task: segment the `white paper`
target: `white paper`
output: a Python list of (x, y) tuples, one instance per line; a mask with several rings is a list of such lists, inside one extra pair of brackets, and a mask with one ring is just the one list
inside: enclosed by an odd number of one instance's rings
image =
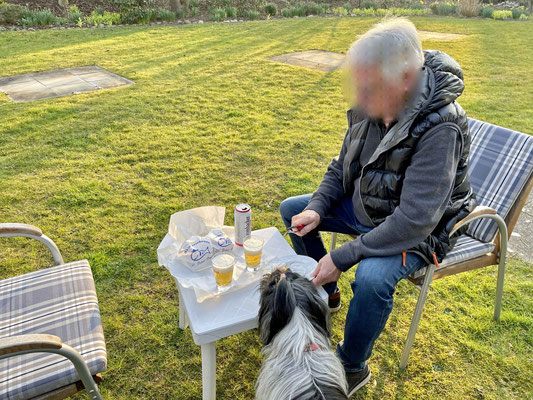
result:
[(231, 253), (235, 256), (236, 262), (234, 269), (232, 286), (224, 292), (218, 292), (211, 263), (203, 271), (193, 271), (186, 265), (178, 259), (177, 255), (182, 243), (192, 236), (197, 235), (202, 236), (206, 234), (212, 229), (222, 229), (234, 241), (234, 228), (229, 226), (223, 226), (225, 208), (221, 207), (201, 207), (176, 213), (170, 217), (169, 230), (157, 250), (159, 265), (166, 267), (173, 277), (177, 278), (182, 286), (193, 289), (199, 303), (206, 299), (231, 293), (241, 288), (255, 283), (272, 270), (279, 267), (284, 266), (310, 279), (310, 274), (315, 268), (317, 263), (314, 259), (304, 256), (295, 255), (287, 256), (279, 256), (280, 250), (286, 246), (286, 240), (280, 235), (272, 235), (272, 231), (266, 230), (256, 231), (255, 235), (265, 240), (261, 264), (261, 268), (252, 272), (246, 270), (243, 249), (235, 245)]

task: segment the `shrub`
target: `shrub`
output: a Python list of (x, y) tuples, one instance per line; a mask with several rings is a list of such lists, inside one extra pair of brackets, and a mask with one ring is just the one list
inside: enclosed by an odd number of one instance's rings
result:
[(464, 16), (467, 17), (474, 17), (478, 16), (480, 8), (480, 1), (478, 0), (461, 0), (459, 3), (459, 13)]
[(274, 16), (277, 14), (277, 8), (276, 4), (272, 3), (267, 3), (264, 8), (264, 10), (267, 15)]
[(198, 7), (199, 1), (197, 0), (190, 0), (189, 3), (189, 7)]
[(6, 3), (2, 3), (0, 6), (0, 24), (16, 24), (22, 17), (28, 9), (25, 7), (18, 5)]
[(425, 6), (421, 3), (410, 3), (407, 8), (412, 9), (421, 10), (425, 9)]
[(148, 8), (153, 5), (154, 1), (155, 0), (108, 0), (109, 2), (113, 4), (118, 5), (121, 11), (124, 10), (124, 11), (137, 8), (144, 8), (144, 9)]
[(371, 16), (382, 17), (387, 15), (404, 16), (420, 16), (425, 15), (429, 13), (429, 9), (414, 9), (391, 7), (393, 8), (385, 9), (379, 8), (375, 10), (372, 8), (364, 9), (354, 8), (351, 13), (355, 15), (364, 16)]
[(100, 7), (96, 7), (94, 10), (94, 12), (95, 12), (100, 15), (103, 15), (105, 11), (104, 8)]
[(120, 14), (122, 22), (130, 24), (137, 23), (148, 23), (154, 16), (154, 10), (149, 7), (154, 4), (154, 0), (107, 0), (111, 3), (119, 6)]
[(522, 20), (526, 20), (528, 19), (528, 15), (527, 15), (524, 13), (520, 15), (519, 19)]
[[(511, 10), (513, 19), (527, 19), (528, 15), (529, 17), (529, 12), (519, 8), (514, 8)], [(521, 18), (522, 15), (525, 15), (525, 18)]]
[(233, 18), (237, 16), (237, 10), (236, 8), (231, 6), (228, 6), (225, 8), (226, 16), (229, 17)]
[(494, 10), (492, 7), (482, 7), (480, 11), (480, 15), (484, 18), (492, 18), (492, 17)]
[(220, 21), (226, 18), (226, 12), (224, 9), (220, 8), (212, 8), (210, 11), (211, 18), (216, 21)]
[(190, 8), (190, 15), (193, 17), (197, 16), (198, 12), (198, 7), (195, 6)]
[(350, 2), (346, 2), (344, 5), (344, 7), (349, 13), (350, 11), (353, 7), (351, 3)]
[(432, 11), (432, 12), (437, 15), (446, 16), (451, 15), (455, 15), (458, 13), (458, 9), (457, 5), (450, 3), (434, 3), (430, 6)]
[(364, 1), (360, 3), (360, 7), (358, 8), (365, 9), (372, 9), (377, 10), (378, 8), (378, 4), (372, 1)]
[(319, 4), (314, 2), (306, 2), (305, 4), (304, 2), (306, 15), (318, 15), (326, 13), (328, 9), (328, 4), (323, 3)]
[(84, 19), (84, 15), (75, 4), (69, 8), (69, 13), (68, 13), (70, 21), (76, 23), (81, 17), (82, 21)]
[(176, 18), (176, 13), (173, 12), (166, 9), (160, 8), (158, 10), (158, 19), (162, 21), (165, 21), (170, 22), (175, 20)]
[(287, 8), (283, 8), (280, 13), (285, 17), (303, 16), (312, 15), (318, 15), (326, 13), (328, 9), (328, 4), (318, 4), (314, 2), (300, 2), (293, 7)]
[(123, 23), (129, 24), (133, 24), (137, 23), (140, 24), (144, 24), (149, 23), (151, 18), (152, 14), (151, 10), (139, 7), (136, 7), (120, 13), (120, 18)]
[(257, 11), (248, 11), (246, 15), (247, 18), (251, 20), (255, 20), (259, 19), (260, 15), (261, 14)]
[(105, 10), (103, 14), (99, 14), (97, 11), (93, 11), (90, 16), (85, 17), (85, 23), (96, 26), (100, 24), (106, 25), (110, 26), (120, 24), (121, 20), (121, 16), (117, 13), (112, 13)]
[(348, 14), (348, 11), (343, 7), (336, 7), (338, 8), (334, 8), (332, 11), (334, 14), (344, 16)]
[(492, 18), (496, 20), (497, 19), (508, 19), (512, 18), (512, 12), (508, 10), (495, 10), (493, 13)]
[(26, 9), (18, 22), (20, 25), (27, 26), (38, 26), (51, 25), (55, 23), (56, 18), (51, 11), (47, 9), (35, 11), (31, 11)]
[(60, 17), (56, 17), (55, 22), (56, 25), (66, 25), (70, 23), (70, 20), (66, 18)]
[(150, 9), (148, 9), (149, 19), (150, 22), (153, 22), (157, 20), (159, 15), (157, 10), (152, 8)]

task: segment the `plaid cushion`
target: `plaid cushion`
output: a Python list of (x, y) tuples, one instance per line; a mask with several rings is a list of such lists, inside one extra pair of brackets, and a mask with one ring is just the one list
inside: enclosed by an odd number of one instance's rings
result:
[[(494, 208), (501, 217), (506, 218), (508, 213), (523, 189), (528, 178), (533, 173), (533, 137), (525, 134), (469, 118), (469, 126), (472, 139), (469, 168), (470, 181), (480, 205)], [(489, 219), (480, 219), (470, 224), (467, 233), (474, 238), (486, 242), (492, 241), (497, 233), (497, 226), (495, 222)]]
[[(444, 259), (439, 265), (439, 269), (443, 269), (469, 259), (472, 259), (493, 251), (495, 246), (493, 243), (485, 243), (475, 239), (463, 233), (458, 239), (453, 249), (448, 253)], [(411, 277), (415, 279), (425, 275), (426, 269), (425, 267), (414, 272)]]
[[(105, 370), (107, 362), (105, 345), (100, 315), (92, 273), (87, 259), (34, 272), (0, 281), (0, 338), (26, 334), (51, 334), (60, 337), (62, 341), (76, 349), (83, 357), (93, 375)], [(0, 399), (28, 399), (75, 382), (80, 380), (72, 363), (64, 357), (48, 353), (35, 353), (0, 360)]]

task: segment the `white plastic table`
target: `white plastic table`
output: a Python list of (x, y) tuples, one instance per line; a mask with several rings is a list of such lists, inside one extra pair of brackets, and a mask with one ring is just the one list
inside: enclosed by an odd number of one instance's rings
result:
[[(182, 330), (190, 326), (194, 342), (201, 346), (202, 370), (203, 400), (216, 400), (216, 341), (225, 337), (255, 328), (258, 326), (257, 319), (259, 308), (259, 299), (258, 282), (233, 292), (198, 303), (193, 289), (181, 286), (179, 280), (175, 278), (179, 293), (179, 326)], [(263, 251), (263, 255), (282, 256), (295, 255), (294, 251), (276, 228), (273, 227), (254, 231), (254, 234), (264, 239), (265, 243)], [(321, 295), (325, 300), (328, 295), (320, 288)], [(235, 253), (242, 252), (242, 248), (238, 248)]]

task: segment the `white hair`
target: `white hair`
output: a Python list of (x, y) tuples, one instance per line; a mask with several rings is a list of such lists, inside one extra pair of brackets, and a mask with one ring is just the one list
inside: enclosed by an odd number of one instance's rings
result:
[(368, 66), (379, 68), (384, 78), (390, 81), (400, 78), (404, 72), (413, 69), (420, 69), (424, 63), (424, 56), (420, 40), (417, 33), (416, 28), (412, 22), (405, 18), (390, 17), (386, 17), (361, 36), (351, 45), (346, 58), (348, 67), (350, 68), (357, 65)]
[[(259, 377), (256, 383), (256, 400), (326, 399), (346, 399), (347, 386), (344, 369), (340, 361), (329, 348), (330, 342), (328, 338), (319, 333), (300, 309), (296, 308), (288, 325), (276, 335), (270, 344), (263, 349), (265, 360)], [(319, 349), (311, 351), (305, 351), (306, 346), (311, 343), (315, 344)], [(337, 388), (334, 392), (327, 388)]]

